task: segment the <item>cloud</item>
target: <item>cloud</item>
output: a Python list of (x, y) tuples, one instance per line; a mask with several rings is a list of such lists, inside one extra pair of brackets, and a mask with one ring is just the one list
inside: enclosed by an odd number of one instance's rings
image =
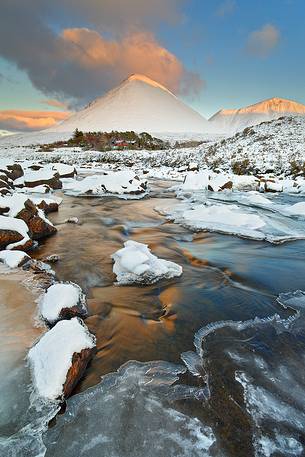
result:
[(61, 37), (65, 43), (65, 61), (70, 62), (71, 66), (78, 67), (78, 71), (84, 74), (84, 80), (90, 81), (91, 86), (106, 90), (112, 87), (133, 73), (142, 73), (164, 85), (174, 92), (186, 94), (197, 93), (202, 89), (203, 82), (197, 75), (187, 71), (177, 57), (157, 42), (152, 34), (146, 32), (130, 34), (118, 41), (105, 39), (95, 31), (83, 28), (64, 29)]
[(268, 56), (277, 45), (280, 39), (280, 32), (277, 27), (271, 24), (265, 24), (261, 29), (254, 31), (249, 35), (246, 47), (247, 52), (253, 55), (263, 58)]
[(22, 131), (27, 130), (38, 130), (48, 128), (65, 119), (72, 114), (70, 112), (50, 111), (35, 111), (7, 110), (2, 110), (0, 113), (0, 128), (4, 129), (13, 130), (18, 130)]
[[(53, 2), (48, 2), (48, 10), (52, 9), (53, 15), (57, 11), (62, 16), (63, 10), (71, 17), (79, 22), (80, 18), (83, 24), (86, 21), (102, 30), (108, 29), (112, 34), (114, 30), (119, 30), (124, 33), (133, 29), (146, 29), (154, 24), (158, 24), (162, 21), (172, 24), (176, 24), (184, 19), (181, 10), (182, 5), (186, 3), (186, 0), (151, 0), (147, 1), (139, 0), (62, 0), (53, 0)], [(45, 0), (39, 0), (45, 3)]]
[(61, 108), (62, 109), (67, 109), (67, 103), (53, 99), (48, 99), (44, 100), (40, 100), (42, 101), (40, 103), (53, 107)]
[[(77, 105), (84, 104), (102, 94), (133, 73), (142, 73), (162, 83), (177, 94), (198, 94), (204, 83), (197, 74), (188, 71), (177, 57), (158, 42), (150, 28), (162, 21), (174, 23), (182, 19), (179, 6), (186, 0), (151, 0), (147, 3), (140, 0), (86, 0), (55, 0), (51, 2), (44, 0), (28, 0), (24, 2), (17, 0), (2, 0), (0, 20), (0, 55), (17, 65), (19, 69), (25, 71), (33, 85), (51, 98), (60, 99), (74, 99)], [(59, 17), (61, 25), (66, 19), (70, 23), (92, 24), (87, 27), (76, 27), (64, 28), (60, 32), (49, 25), (56, 23)]]
[(222, 17), (226, 16), (230, 14), (235, 10), (236, 6), (236, 1), (234, 0), (224, 0), (219, 6), (216, 12), (216, 15)]

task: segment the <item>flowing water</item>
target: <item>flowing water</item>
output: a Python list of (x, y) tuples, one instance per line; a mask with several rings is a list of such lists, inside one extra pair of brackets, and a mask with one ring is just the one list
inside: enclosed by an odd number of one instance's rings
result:
[[(30, 389), (16, 395), (6, 386), (1, 432), (4, 455), (22, 455), (70, 456), (129, 457), (255, 456), (286, 456), (305, 455), (305, 370), (305, 299), (302, 294), (296, 297), (288, 295), (278, 301), (279, 294), (305, 288), (305, 241), (297, 241), (275, 246), (268, 243), (245, 240), (230, 236), (204, 233), (195, 233), (167, 221), (153, 209), (165, 203), (169, 206), (178, 203), (173, 194), (164, 192), (169, 183), (155, 182), (150, 197), (142, 200), (121, 200), (114, 198), (86, 198), (65, 196), (59, 212), (50, 216), (59, 233), (46, 240), (35, 252), (36, 259), (57, 253), (61, 259), (54, 267), (58, 278), (78, 283), (87, 294), (90, 314), (85, 323), (97, 337), (97, 353), (71, 398), (67, 402), (66, 411), (55, 418), (41, 438), (42, 425), (23, 434), (37, 436), (19, 452), (18, 443), (26, 438), (18, 436), (7, 445), (7, 437), (23, 426), (33, 405)], [(154, 254), (180, 264), (184, 268), (181, 278), (143, 287), (116, 286), (110, 256), (128, 239), (149, 244)], [(15, 354), (11, 360), (5, 357), (14, 378), (14, 365), (25, 373), (17, 377), (20, 386), (31, 382), (23, 359), (28, 347), (41, 331), (32, 325), (37, 306), (26, 294), (18, 291), (15, 311), (1, 322), (1, 331), (10, 337), (3, 340), (2, 351)], [(43, 405), (41, 415), (48, 418), (55, 414), (52, 405)], [(8, 294), (20, 284), (7, 281), (3, 278)], [(69, 217), (79, 217), (80, 225), (63, 223)], [(15, 424), (12, 411), (15, 407), (16, 416), (24, 418)], [(14, 300), (2, 296), (4, 302), (11, 304)], [(16, 340), (19, 345), (18, 351), (14, 352)]]

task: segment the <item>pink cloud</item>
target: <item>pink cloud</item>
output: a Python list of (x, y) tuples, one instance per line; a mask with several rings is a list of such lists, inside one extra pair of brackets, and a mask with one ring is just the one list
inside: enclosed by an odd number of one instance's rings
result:
[(157, 42), (153, 35), (146, 32), (130, 34), (120, 40), (106, 40), (98, 32), (84, 28), (70, 28), (63, 31), (61, 37), (64, 42), (65, 59), (72, 61), (89, 72), (97, 78), (109, 80), (113, 86), (133, 73), (141, 73), (161, 83), (177, 94), (187, 95), (200, 92), (204, 83), (198, 75), (187, 70), (176, 56)]
[(38, 130), (48, 128), (65, 119), (72, 114), (70, 112), (48, 111), (38, 111), (6, 110), (2, 110), (0, 113), (0, 127), (5, 129), (12, 130)]

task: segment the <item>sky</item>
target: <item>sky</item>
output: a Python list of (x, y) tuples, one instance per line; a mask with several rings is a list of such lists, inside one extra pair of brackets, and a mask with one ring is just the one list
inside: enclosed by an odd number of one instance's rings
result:
[(0, 129), (17, 130), (34, 130), (48, 127), (68, 116), (70, 112), (79, 109), (95, 98), (102, 95), (133, 73), (142, 73), (163, 84), (207, 118), (222, 108), (239, 108), (274, 96), (292, 99), (305, 104), (305, 0), (65, 0), (1, 0), (0, 29)]

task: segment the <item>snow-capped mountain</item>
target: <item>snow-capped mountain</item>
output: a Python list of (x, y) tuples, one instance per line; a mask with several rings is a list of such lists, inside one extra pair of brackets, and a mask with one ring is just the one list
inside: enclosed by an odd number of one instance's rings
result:
[(305, 105), (290, 100), (274, 97), (246, 107), (238, 109), (223, 109), (219, 111), (208, 120), (213, 130), (220, 132), (231, 133), (242, 130), (249, 126), (256, 125), (262, 122), (276, 119), (282, 116), (293, 115), (305, 115)]
[(86, 108), (76, 113), (62, 123), (47, 131), (70, 132), (77, 128), (83, 131), (107, 131), (116, 130), (123, 131), (128, 130), (153, 132), (205, 132), (208, 128), (208, 121), (180, 100), (166, 88), (160, 84), (143, 75), (135, 74), (123, 81), (120, 85), (89, 104)]
[(5, 130), (0, 129), (0, 137), (2, 137), (7, 136), (15, 134), (16, 133), (11, 131)]

